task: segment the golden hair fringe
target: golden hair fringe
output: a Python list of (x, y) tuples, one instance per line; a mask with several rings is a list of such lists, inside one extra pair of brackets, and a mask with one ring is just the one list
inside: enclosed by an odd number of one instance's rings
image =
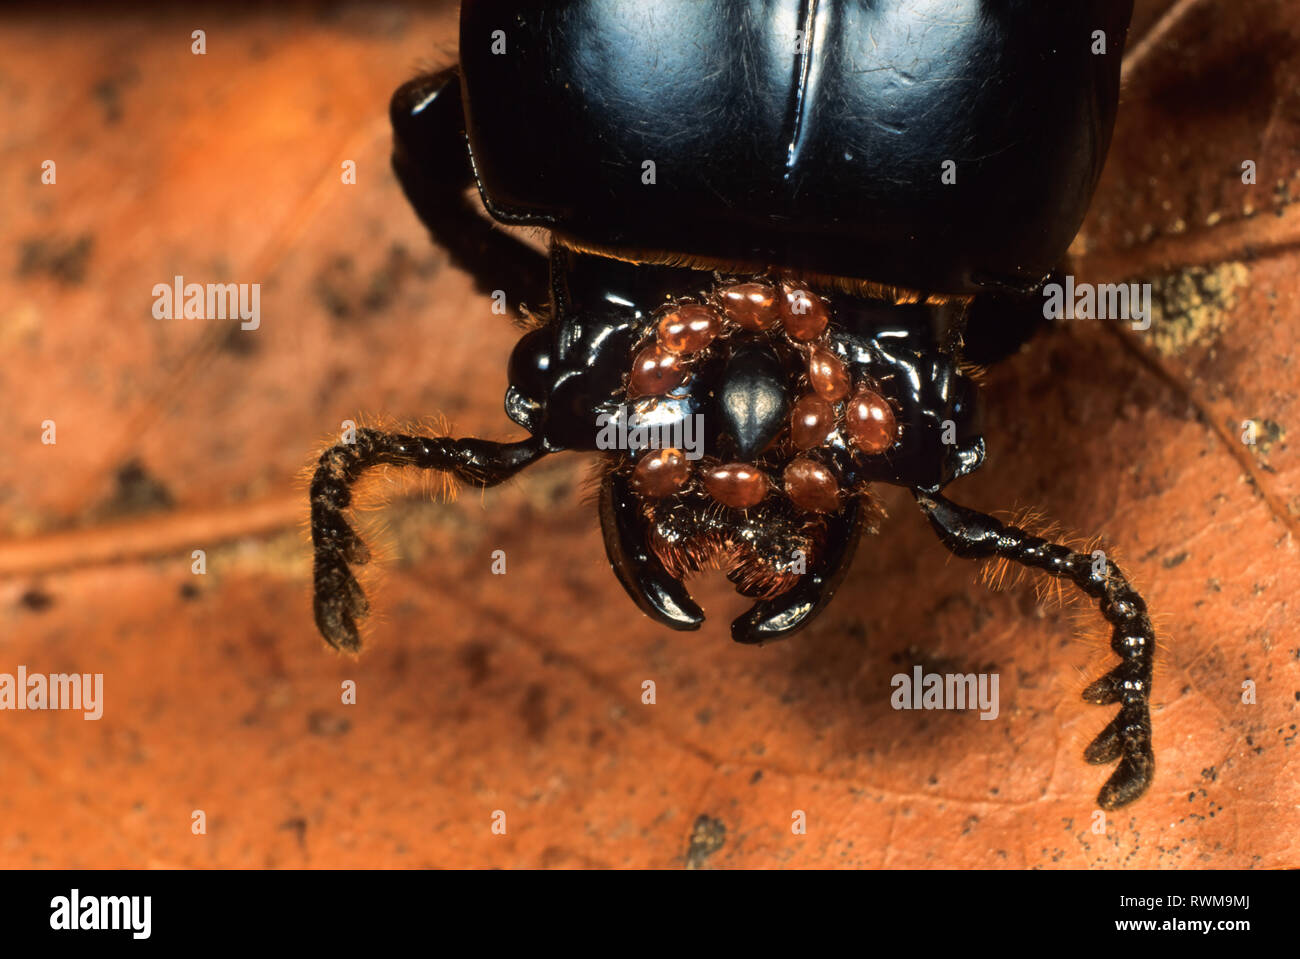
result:
[[(644, 263), (701, 270), (714, 270), (729, 274), (763, 273), (772, 268), (768, 265), (650, 249), (625, 249), (581, 242), (555, 233), (555, 240), (563, 246), (578, 252), (610, 258), (631, 263)], [(899, 305), (922, 303), (932, 305), (955, 303), (968, 304), (974, 297), (967, 294), (929, 294), (899, 286), (879, 283), (863, 279), (829, 274), (782, 269), (777, 271), (784, 276), (794, 276), (813, 285)]]

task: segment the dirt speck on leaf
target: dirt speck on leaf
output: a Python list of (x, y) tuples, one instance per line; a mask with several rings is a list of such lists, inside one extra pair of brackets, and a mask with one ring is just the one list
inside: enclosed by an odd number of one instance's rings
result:
[(686, 869), (695, 869), (706, 868), (708, 858), (724, 845), (726, 829), (721, 820), (711, 818), (707, 815), (700, 815), (694, 823), (687, 852), (685, 858)]
[(1220, 333), (1226, 315), (1237, 305), (1237, 291), (1249, 281), (1249, 269), (1241, 262), (1233, 261), (1212, 268), (1192, 267), (1152, 280), (1151, 326), (1151, 342), (1162, 355), (1171, 356), (1179, 354), (1192, 346), (1212, 340)]

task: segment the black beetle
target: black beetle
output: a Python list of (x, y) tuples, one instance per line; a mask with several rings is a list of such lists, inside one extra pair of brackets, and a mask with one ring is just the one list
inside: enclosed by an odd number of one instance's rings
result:
[[(875, 527), (872, 482), (909, 488), (946, 546), (960, 557), (1010, 560), (1069, 580), (1099, 603), (1122, 663), (1083, 692), (1089, 702), (1121, 705), (1117, 716), (1085, 751), (1090, 763), (1120, 762), (1098, 796), (1104, 809), (1128, 803), (1146, 791), (1154, 771), (1148, 704), (1155, 641), (1146, 606), (1113, 563), (1060, 546), (947, 500), (939, 491), (985, 459), (962, 355), (968, 320), (982, 308), (1040, 288), (1080, 226), (1110, 143), (1131, 0), (556, 0), (464, 0), (458, 66), (401, 86), (392, 102), (395, 172), (420, 218), (484, 292), (505, 290), (521, 303), (548, 304), (511, 356), (506, 411), (530, 436), (513, 444), (363, 431), (322, 454), (311, 488), (316, 623), (331, 645), (356, 650), (367, 602), (350, 569), (369, 553), (344, 516), (358, 475), (380, 463), (440, 470), (480, 487), (497, 484), (554, 450), (625, 447), (607, 454), (599, 507), (609, 562), (643, 612), (672, 629), (696, 630), (704, 619), (681, 580), (707, 563), (721, 566), (754, 606), (731, 626), (734, 639), (747, 643), (783, 638), (806, 626), (832, 597), (863, 530)], [(553, 238), (547, 258), (479, 215), (466, 191), (473, 185), (495, 221), (545, 227)], [(634, 428), (684, 429), (699, 423), (693, 451), (653, 442)]]

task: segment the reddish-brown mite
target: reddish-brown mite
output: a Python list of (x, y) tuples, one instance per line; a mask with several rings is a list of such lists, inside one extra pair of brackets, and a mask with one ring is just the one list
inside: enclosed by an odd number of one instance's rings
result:
[(786, 467), (783, 473), (784, 488), (787, 496), (796, 506), (810, 512), (823, 513), (832, 512), (840, 508), (840, 489), (835, 476), (829, 468), (806, 456), (800, 456), (791, 461)]
[(738, 509), (748, 508), (756, 505), (764, 499), (770, 488), (769, 480), (762, 470), (745, 463), (731, 463), (714, 466), (705, 472), (703, 478), (704, 487), (714, 499), (726, 506)]
[(657, 344), (651, 344), (643, 349), (636, 357), (629, 381), (628, 391), (631, 396), (663, 396), (681, 384), (685, 377), (685, 372), (677, 355), (666, 350)]
[(674, 354), (698, 352), (705, 349), (720, 334), (722, 327), (717, 314), (709, 307), (698, 304), (685, 304), (664, 315), (658, 323), (658, 342), (666, 350)]
[(822, 445), (834, 430), (836, 426), (834, 409), (830, 403), (815, 394), (807, 394), (798, 400), (795, 404), (790, 417), (791, 429), (791, 440), (798, 449), (805, 450)]
[(780, 314), (783, 327), (786, 333), (796, 340), (809, 341), (818, 337), (827, 327), (829, 320), (829, 312), (821, 299), (802, 287), (787, 282), (782, 284), (782, 295), (780, 301)]
[(633, 471), (630, 481), (631, 488), (638, 493), (653, 498), (662, 498), (678, 491), (684, 487), (690, 475), (690, 464), (682, 452), (674, 448), (666, 448), (649, 452), (640, 459)]
[(849, 376), (841, 360), (827, 348), (820, 346), (814, 346), (809, 350), (808, 359), (809, 363), (808, 374), (810, 383), (819, 396), (831, 402), (842, 400), (848, 395), (850, 387)]
[(734, 285), (721, 290), (720, 299), (728, 319), (745, 329), (756, 332), (768, 329), (774, 325), (779, 316), (777, 302), (778, 292), (774, 287), (755, 282)]
[(860, 450), (871, 455), (883, 452), (893, 445), (897, 438), (897, 428), (895, 415), (889, 403), (877, 393), (868, 389), (860, 389), (848, 403), (845, 415), (845, 430), (851, 442)]

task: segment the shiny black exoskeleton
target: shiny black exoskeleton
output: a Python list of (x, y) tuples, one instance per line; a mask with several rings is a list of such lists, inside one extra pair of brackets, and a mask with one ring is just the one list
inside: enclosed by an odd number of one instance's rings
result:
[[(506, 412), (530, 437), (508, 444), (366, 431), (322, 454), (312, 489), (317, 624), (330, 644), (355, 650), (366, 601), (349, 567), (369, 557), (345, 516), (352, 483), (368, 468), (385, 463), (446, 471), (465, 482), (493, 486), (554, 450), (601, 450), (597, 424), (638, 411), (664, 422), (702, 421), (699, 465), (673, 463), (669, 486), (656, 488), (644, 448), (607, 453), (599, 510), (611, 567), (642, 611), (673, 629), (696, 629), (704, 619), (681, 579), (704, 564), (718, 562), (754, 605), (731, 629), (741, 643), (781, 638), (805, 627), (829, 600), (851, 559), (859, 534), (874, 523), (869, 484), (889, 483), (910, 489), (944, 543), (959, 556), (1008, 559), (1070, 580), (1100, 603), (1122, 663), (1083, 694), (1091, 703), (1120, 703), (1119, 714), (1086, 752), (1090, 762), (1120, 761), (1098, 800), (1109, 809), (1141, 796), (1154, 774), (1148, 707), (1154, 636), (1144, 605), (1117, 568), (949, 502), (942, 488), (984, 462), (971, 381), (963, 372), (963, 338), (972, 315), (1037, 287), (1062, 258), (1082, 220), (1109, 145), (1131, 0), (598, 0), (464, 0), (460, 66), (408, 82), (393, 98), (394, 168), (417, 214), (484, 292), (501, 291), (528, 310), (531, 326), (510, 357)], [(812, 391), (831, 397), (835, 427), (810, 446), (795, 443), (791, 409)], [(664, 347), (665, 311), (706, 308), (722, 319), (692, 348)], [(750, 324), (724, 304), (727, 290), (775, 291), (784, 320)], [(546, 227), (552, 238), (549, 260), (482, 216), (467, 192), (471, 186), (496, 222)], [(794, 291), (831, 318), (826, 328), (803, 331)], [(813, 375), (827, 353), (854, 395), (833, 391)], [(820, 506), (789, 472), (797, 458), (815, 472)], [(663, 367), (636, 372), (650, 353)], [(644, 389), (638, 376), (669, 379)]]

